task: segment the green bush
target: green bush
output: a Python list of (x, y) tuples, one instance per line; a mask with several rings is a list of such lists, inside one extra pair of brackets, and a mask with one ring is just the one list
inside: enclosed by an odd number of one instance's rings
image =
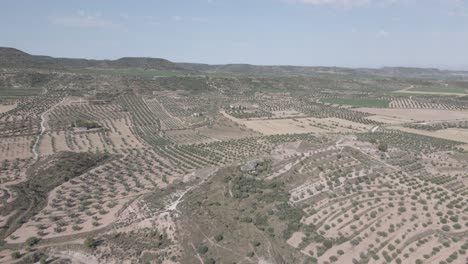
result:
[(223, 235), (221, 234), (219, 234), (215, 236), (214, 239), (218, 242), (224, 239)]
[(84, 246), (91, 249), (95, 249), (97, 247), (98, 243), (99, 242), (95, 239), (91, 237), (87, 237), (84, 242)]
[(203, 255), (203, 254), (207, 253), (209, 249), (206, 245), (202, 244), (198, 246), (197, 251), (198, 253)]
[(21, 253), (17, 251), (16, 251), (12, 253), (11, 256), (13, 259), (17, 259), (21, 258)]
[(31, 247), (37, 244), (40, 240), (40, 238), (34, 237), (30, 237), (26, 240), (25, 244), (30, 247)]
[(388, 148), (388, 144), (386, 143), (381, 143), (378, 145), (378, 149), (383, 152), (387, 152)]
[(206, 264), (214, 264), (217, 262), (212, 258), (208, 258), (210, 259), (207, 259), (203, 262)]

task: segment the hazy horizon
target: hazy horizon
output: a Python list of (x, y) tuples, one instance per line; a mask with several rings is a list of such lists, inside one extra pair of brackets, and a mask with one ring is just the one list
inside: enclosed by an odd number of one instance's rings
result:
[(410, 0), (258, 0), (250, 1), (204, 0), (182, 1), (140, 1), (137, 5), (123, 1), (91, 1), (67, 2), (46, 0), (41, 2), (26, 0), (15, 1), (7, 0), (0, 11), (0, 21), (3, 25), (0, 46), (17, 48), (31, 54), (58, 57), (96, 59), (117, 59), (123, 57), (145, 57), (162, 58), (175, 62), (211, 64), (235, 64), (348, 67), (355, 68), (405, 67), (434, 68), (452, 70), (468, 70), (468, 56), (464, 48), (468, 45), (468, 3), (460, 0), (430, 0), (426, 1)]

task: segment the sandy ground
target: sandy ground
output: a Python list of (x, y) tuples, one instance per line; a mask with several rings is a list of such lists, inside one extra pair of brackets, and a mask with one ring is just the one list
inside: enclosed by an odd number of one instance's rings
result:
[(63, 251), (59, 252), (52, 252), (53, 257), (58, 257), (63, 259), (67, 259), (71, 261), (71, 263), (76, 264), (97, 264), (100, 262), (94, 256), (80, 252), (76, 251)]
[(16, 104), (12, 104), (6, 105), (0, 104), (0, 113), (4, 113), (9, 111), (15, 108), (16, 108), (17, 105)]
[[(233, 117), (222, 111), (222, 114), (233, 121), (262, 134), (267, 135), (271, 135), (295, 133), (319, 133), (342, 132), (352, 132), (369, 130), (372, 126), (357, 123), (337, 118), (324, 118), (322, 119), (310, 117), (304, 118), (276, 119), (264, 119), (246, 120)], [(348, 127), (352, 126), (352, 128)]]
[(11, 256), (11, 254), (14, 252), (11, 250), (4, 250), (0, 251), (0, 264), (10, 264), (14, 262), (14, 261)]
[(116, 129), (117, 130), (111, 129), (111, 131), (112, 131), (109, 136), (109, 137), (117, 148), (125, 148), (125, 143), (123, 142), (123, 138), (128, 145), (127, 147), (136, 148), (140, 148), (144, 146), (139, 141), (136, 137), (135, 137), (130, 128), (130, 121), (127, 119), (121, 119), (119, 120), (114, 120), (113, 119), (112, 124)]
[[(83, 217), (84, 223), (79, 225), (84, 229), (78, 230), (73, 230), (70, 223), (67, 227), (65, 231), (58, 233), (54, 232), (53, 229), (56, 226), (48, 220), (44, 212), (46, 210), (50, 212), (52, 208), (48, 206), (37, 215), (38, 217), (42, 217), (47, 225), (51, 225), (47, 229), (43, 230), (48, 234), (41, 238), (52, 238), (59, 237), (87, 232), (105, 227), (114, 222), (117, 216), (117, 212), (123, 207), (125, 200), (121, 200), (115, 207), (111, 208), (105, 208), (109, 212), (104, 215), (97, 214), (100, 219), (99, 221), (100, 225), (95, 227), (92, 223), (93, 221), (90, 216)], [(33, 236), (37, 236), (38, 229), (37, 228), (38, 222), (30, 220), (24, 224), (5, 240), (9, 243), (22, 243), (26, 241), (29, 237)], [(12, 239), (12, 235), (16, 237), (16, 239)], [(65, 217), (65, 213), (62, 215)]]
[(41, 141), (39, 145), (39, 151), (40, 155), (50, 155), (54, 153), (54, 151), (52, 145), (52, 138), (54, 138), (56, 146), (57, 144), (57, 137), (54, 132), (52, 135), (51, 133), (47, 133), (43, 135)]
[(410, 109), (412, 110), (404, 109), (395, 109), (387, 108), (383, 109), (375, 108), (356, 108), (354, 110), (373, 114), (388, 117), (407, 120), (409, 119), (412, 121), (433, 121), (456, 120), (468, 120), (468, 111), (459, 111), (443, 110), (421, 109)]
[(405, 90), (399, 90), (394, 92), (398, 93), (402, 93), (415, 94), (419, 94), (436, 95), (443, 95), (460, 96), (464, 96), (467, 94), (461, 93), (451, 93), (437, 92), (433, 92), (417, 91), (409, 90), (403, 89)]
[(231, 139), (247, 137), (252, 136), (259, 136), (259, 133), (248, 129), (233, 121), (225, 116), (222, 116), (212, 127), (204, 127), (197, 130), (200, 134), (212, 138), (216, 140), (227, 140)]
[(275, 118), (290, 118), (301, 117), (305, 116), (305, 114), (294, 110), (287, 110), (285, 111), (273, 111), (272, 113)]
[[(421, 209), (422, 205), (417, 204), (418, 209), (414, 211), (409, 210), (401, 215), (397, 214), (397, 207), (389, 208), (385, 208), (384, 211), (378, 213), (377, 218), (371, 219), (365, 216), (361, 216), (361, 220), (368, 221), (363, 225), (358, 221), (350, 220), (340, 215), (345, 220), (340, 225), (332, 215), (341, 213), (338, 207), (335, 212), (325, 213), (322, 214), (322, 211), (327, 211), (330, 207), (326, 207), (318, 213), (316, 217), (322, 216), (322, 220), (326, 220), (326, 223), (332, 224), (336, 224), (336, 228), (330, 229), (325, 236), (336, 236), (338, 230), (345, 234), (351, 234), (350, 225), (356, 225), (358, 229), (365, 228), (364, 230), (358, 232), (359, 235), (367, 238), (357, 246), (353, 247), (348, 243), (341, 244), (326, 252), (320, 259), (325, 260), (329, 258), (329, 256), (334, 255), (337, 249), (342, 249), (345, 253), (338, 261), (343, 261), (348, 258), (356, 257), (356, 252), (360, 252), (366, 249), (374, 242), (377, 237), (376, 232), (370, 232), (365, 225), (379, 221), (381, 226), (374, 225), (378, 231), (387, 231), (388, 227), (393, 224), (397, 227), (395, 232), (391, 233), (388, 238), (399, 249), (403, 244), (398, 245), (393, 242), (394, 239), (399, 238), (404, 241), (406, 240), (401, 237), (405, 235), (408, 240), (413, 236), (421, 234), (426, 230), (431, 229), (439, 230), (441, 225), (434, 221), (431, 227), (425, 228), (421, 226), (414, 228), (414, 222), (408, 221), (400, 226), (397, 226), (400, 222), (402, 218), (410, 219), (413, 214), (420, 215), (419, 223), (431, 218), (425, 217), (425, 212)], [(427, 244), (419, 248), (419, 252), (423, 252), (427, 253), (427, 249), (431, 249), (434, 245)], [(366, 213), (369, 208), (367, 205), (357, 211), (356, 214)], [(414, 263), (416, 257), (422, 256), (411, 252), (410, 256), (415, 259), (406, 263)], [(405, 205), (409, 207), (410, 199), (405, 198)], [(372, 205), (373, 208), (382, 207), (382, 203)], [(386, 197), (381, 197), (386, 204), (388, 201)], [(430, 200), (431, 207), (435, 202)], [(360, 199), (365, 203), (366, 198)], [(330, 215), (332, 219), (327, 219)], [(395, 198), (399, 196), (392, 196)], [(444, 212), (447, 210), (440, 210)], [(372, 261), (370, 263), (376, 263)]]
[(4, 137), (0, 138), (0, 160), (12, 160), (17, 158), (21, 159), (28, 158), (32, 157), (33, 155), (31, 151), (31, 146), (33, 142), (34, 136), (14, 136), (12, 137)]
[[(166, 174), (168, 183), (181, 176), (171, 169), (159, 169), (159, 163), (152, 162), (151, 167), (153, 171), (135, 172), (134, 175), (138, 180), (141, 185), (137, 186), (136, 181), (126, 174), (122, 182), (118, 181), (112, 186), (116, 189), (112, 191), (106, 181), (107, 177), (123, 172), (129, 164), (142, 162), (150, 157), (164, 162), (164, 158), (154, 155), (141, 155), (137, 154), (114, 161), (93, 169), (91, 172), (84, 174), (55, 188), (48, 196), (48, 203), (46, 207), (38, 213), (34, 219), (31, 219), (14, 232), (15, 240), (11, 236), (6, 240), (11, 243), (16, 243), (25, 241), (29, 236), (38, 236), (37, 224), (42, 224), (46, 227), (43, 231), (47, 234), (42, 238), (49, 238), (58, 237), (85, 232), (102, 228), (114, 222), (120, 209), (124, 206), (126, 202), (147, 192), (153, 190), (155, 186), (162, 188), (168, 185), (163, 180), (161, 175)], [(103, 204), (98, 204), (96, 198), (87, 199), (91, 202), (86, 210), (79, 210), (79, 203), (75, 201), (84, 193), (80, 183), (86, 183), (90, 188), (89, 193), (95, 193), (101, 187), (102, 191)], [(66, 230), (58, 233), (53, 229), (58, 225), (49, 216), (59, 216), (67, 223)], [(84, 221), (77, 224), (82, 230), (72, 230), (75, 218), (69, 215), (68, 210), (74, 211), (79, 214), (78, 218)], [(101, 205), (106, 212), (102, 214), (99, 212), (100, 208), (96, 208), (95, 205)], [(112, 207), (108, 206), (110, 201), (115, 201), (119, 203)], [(67, 206), (65, 201), (72, 201), (75, 205)], [(92, 225), (95, 221), (99, 222), (98, 226)], [(128, 190), (124, 187), (124, 183), (128, 186)], [(92, 219), (95, 215), (100, 219)], [(92, 215), (87, 215), (88, 210)], [(188, 178), (192, 175), (186, 175)], [(114, 196), (110, 196), (111, 192)]]
[(435, 131), (430, 131), (414, 129), (405, 127), (397, 126), (392, 126), (388, 128), (396, 129), (407, 132), (423, 135), (428, 136), (445, 139), (463, 142), (468, 144), (468, 129), (464, 129), (452, 128)]
[(374, 116), (370, 116), (365, 119), (367, 119), (375, 121), (380, 122), (387, 124), (398, 124), (410, 122), (412, 121), (408, 119), (391, 117), (387, 116), (375, 115)]
[(302, 241), (303, 236), (304, 238), (304, 233), (300, 232), (295, 232), (287, 241), (288, 244), (295, 248), (297, 248)]
[(207, 143), (216, 141), (216, 139), (207, 136), (197, 131), (187, 129), (185, 130), (180, 130), (166, 131), (164, 135), (172, 141), (178, 144), (190, 144)]
[[(114, 149), (117, 150), (131, 148), (139, 148), (143, 147), (140, 141), (135, 137), (130, 129), (128, 120), (122, 119), (118, 120), (115, 120), (103, 122), (103, 124), (110, 132), (90, 132), (80, 133), (60, 131), (49, 132), (43, 135), (39, 147), (40, 155), (50, 155), (56, 152), (63, 151), (77, 151), (79, 152), (90, 151), (94, 152), (107, 150), (114, 153)], [(70, 137), (65, 133), (72, 133), (73, 140), (67, 144), (67, 137)], [(55, 147), (52, 147), (52, 137), (54, 142)]]
[[(399, 189), (405, 186), (399, 184), (397, 179), (383, 177), (379, 180), (394, 186), (389, 189), (373, 185), (364, 186), (363, 190), (342, 200), (325, 199), (317, 203), (313, 207), (318, 212), (303, 219), (303, 223), (311, 223), (318, 224), (319, 230), (325, 232), (324, 237), (337, 237), (341, 233), (349, 236), (354, 232), (352, 226), (356, 228), (356, 235), (364, 239), (358, 246), (353, 246), (348, 242), (337, 245), (318, 258), (321, 263), (333, 255), (338, 257), (337, 263), (349, 263), (346, 261), (358, 256), (359, 252), (363, 252), (379, 244), (376, 240), (378, 238), (382, 241), (387, 241), (393, 244), (397, 249), (401, 249), (403, 253), (407, 253), (411, 256), (407, 260), (400, 256), (404, 263), (415, 263), (416, 259), (424, 259), (423, 255), (431, 252), (432, 248), (441, 245), (441, 241), (436, 241), (429, 231), (441, 229), (442, 224), (437, 221), (437, 217), (422, 209), (423, 204), (414, 202), (413, 198), (408, 194), (400, 195), (395, 193), (390, 194), (393, 188)], [(430, 259), (427, 263), (437, 263), (441, 260), (445, 260), (454, 250), (459, 248), (463, 242), (459, 242), (448, 248), (443, 247), (440, 253)], [(417, 238), (409, 246), (405, 248), (405, 242), (417, 236), (429, 237), (429, 243), (416, 247)], [(386, 206), (389, 202), (396, 203), (402, 202), (408, 210), (403, 213), (399, 213), (398, 206), (390, 207)], [(306, 254), (315, 253), (317, 244), (311, 242), (302, 252)], [(287, 242), (292, 246), (297, 245), (301, 233), (295, 233)], [(433, 208), (438, 201), (437, 199), (427, 199), (428, 208)], [(382, 252), (389, 249), (384, 248), (379, 251), (380, 261), (372, 260), (368, 263), (382, 263)], [(377, 212), (377, 217), (371, 218), (368, 214), (372, 211), (377, 211), (378, 207), (384, 209)], [(386, 238), (379, 237), (377, 231), (384, 231), (389, 232)], [(357, 201), (364, 206), (355, 207), (357, 211), (351, 211), (354, 207), (351, 202)], [(465, 256), (460, 256), (454, 263), (464, 263)], [(449, 209), (441, 206), (438, 210), (446, 215)], [(396, 227), (394, 232), (388, 231), (391, 224)], [(359, 215), (359, 221), (353, 219), (352, 214)], [(336, 254), (339, 249), (345, 253), (341, 256)], [(428, 227), (420, 225), (432, 220)], [(332, 225), (329, 230), (324, 229), (325, 224)], [(414, 252), (409, 252), (409, 247), (417, 248)], [(404, 243), (395, 243), (396, 238)], [(405, 221), (413, 217), (418, 219)], [(369, 230), (372, 225), (376, 230)], [(377, 195), (370, 197), (370, 193)], [(343, 221), (338, 221), (339, 217)]]

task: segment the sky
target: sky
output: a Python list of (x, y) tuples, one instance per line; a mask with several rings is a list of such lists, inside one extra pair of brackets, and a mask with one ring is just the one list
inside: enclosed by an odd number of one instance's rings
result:
[(265, 65), (286, 65), (364, 67), (398, 66), (468, 70), (468, 0), (133, 0), (0, 0), (0, 46), (18, 48), (31, 54), (64, 57), (98, 59), (111, 59), (134, 56), (163, 58), (177, 62), (190, 62), (216, 64), (241, 63)]

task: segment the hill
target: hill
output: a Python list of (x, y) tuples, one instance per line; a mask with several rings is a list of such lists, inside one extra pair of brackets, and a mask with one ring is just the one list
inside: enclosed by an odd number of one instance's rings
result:
[(189, 63), (178, 63), (179, 66), (188, 70), (211, 73), (228, 73), (242, 75), (249, 75), (253, 76), (258, 75), (273, 75), (271, 76), (282, 75), (317, 76), (325, 74), (352, 75), (387, 76), (392, 77), (396, 76), (411, 77), (432, 77), (436, 76), (440, 77), (445, 76), (468, 77), (468, 71), (456, 71), (442, 70), (434, 68), (395, 67), (369, 68), (354, 68), (338, 67), (316, 66), (311, 66), (267, 65), (234, 64), (216, 65)]
[(164, 59), (156, 58), (130, 57), (121, 58), (116, 60), (95, 60), (66, 58), (56, 58), (45, 56), (32, 55), (14, 48), (0, 48), (0, 67), (5, 68), (22, 68), (45, 69), (82, 69), (86, 68), (107, 69), (127, 69), (131, 68), (151, 70), (170, 71), (187, 71), (176, 64)]
[(57, 58), (45, 56), (32, 55), (14, 48), (4, 48), (0, 47), (0, 68), (33, 69), (72, 70), (87, 69), (110, 70), (135, 69), (176, 72), (185, 74), (190, 73), (223, 74), (258, 76), (307, 76), (314, 77), (326, 75), (376, 76), (397, 77), (449, 77), (464, 78), (468, 77), (468, 71), (451, 71), (432, 68), (398, 67), (385, 67), (376, 69), (370, 68), (348, 68), (342, 67), (308, 66), (269, 65), (233, 64), (212, 65), (208, 64), (192, 63), (175, 63), (165, 59), (160, 58), (138, 57), (125, 57), (114, 60), (99, 60), (72, 58)]
[(334, 67), (297, 66), (281, 65), (261, 65), (239, 64), (211, 65), (207, 64), (185, 63), (178, 63), (178, 65), (188, 70), (198, 71), (202, 72), (219, 73), (247, 74), (250, 75), (313, 75), (323, 73), (339, 74), (356, 73), (356, 70), (350, 68)]

